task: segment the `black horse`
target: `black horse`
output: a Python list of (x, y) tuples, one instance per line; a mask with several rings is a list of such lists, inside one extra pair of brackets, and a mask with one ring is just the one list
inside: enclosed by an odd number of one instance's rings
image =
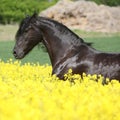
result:
[(64, 79), (64, 74), (68, 72), (68, 69), (72, 68), (73, 74), (78, 74), (82, 75), (84, 73), (83, 72), (87, 74), (100, 74), (104, 76), (105, 78), (116, 79), (120, 81), (120, 54), (118, 53), (108, 53), (100, 52), (91, 47), (90, 45), (85, 42), (78, 36), (65, 26), (62, 24), (56, 21), (43, 17), (38, 17), (35, 13), (31, 16), (29, 16), (24, 19), (21, 23), (19, 28), (16, 34), (16, 43), (13, 52), (14, 56), (18, 59), (22, 59), (30, 50), (39, 43), (42, 42), (45, 46), (47, 48), (48, 54), (49, 54), (52, 66), (53, 69), (52, 74), (56, 74), (60, 79)]

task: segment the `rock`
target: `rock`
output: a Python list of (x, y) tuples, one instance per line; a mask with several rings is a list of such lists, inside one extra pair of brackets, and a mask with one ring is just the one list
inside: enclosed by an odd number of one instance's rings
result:
[(80, 1), (72, 2), (68, 0), (61, 0), (55, 5), (45, 10), (40, 13), (40, 16), (48, 17), (63, 23), (64, 24), (69, 27), (76, 28), (74, 29), (79, 29), (87, 31), (110, 32), (120, 32), (120, 6), (118, 7), (111, 7), (103, 5), (97, 5), (96, 3), (88, 1), (83, 1), (85, 0)]

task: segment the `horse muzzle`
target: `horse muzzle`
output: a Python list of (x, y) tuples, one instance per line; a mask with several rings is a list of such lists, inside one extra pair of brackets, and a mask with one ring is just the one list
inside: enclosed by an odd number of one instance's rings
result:
[(23, 51), (15, 50), (14, 48), (13, 53), (13, 54), (16, 59), (20, 59), (24, 58), (25, 55)]

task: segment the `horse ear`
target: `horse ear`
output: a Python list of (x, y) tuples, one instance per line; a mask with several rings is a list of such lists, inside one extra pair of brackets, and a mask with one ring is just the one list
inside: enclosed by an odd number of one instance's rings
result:
[(34, 12), (32, 16), (32, 18), (36, 18), (38, 16), (37, 12)]
[(30, 17), (27, 13), (25, 16), (26, 18)]
[(33, 24), (34, 23), (37, 17), (38, 16), (36, 12), (35, 11), (31, 17), (30, 16), (30, 20)]

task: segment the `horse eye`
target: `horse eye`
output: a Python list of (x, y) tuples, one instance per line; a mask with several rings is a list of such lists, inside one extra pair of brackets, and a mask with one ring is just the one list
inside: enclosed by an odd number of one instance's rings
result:
[(28, 32), (29, 28), (27, 28), (26, 27), (25, 32)]
[(32, 28), (30, 25), (29, 27), (25, 29), (25, 32), (29, 32), (27, 31)]

